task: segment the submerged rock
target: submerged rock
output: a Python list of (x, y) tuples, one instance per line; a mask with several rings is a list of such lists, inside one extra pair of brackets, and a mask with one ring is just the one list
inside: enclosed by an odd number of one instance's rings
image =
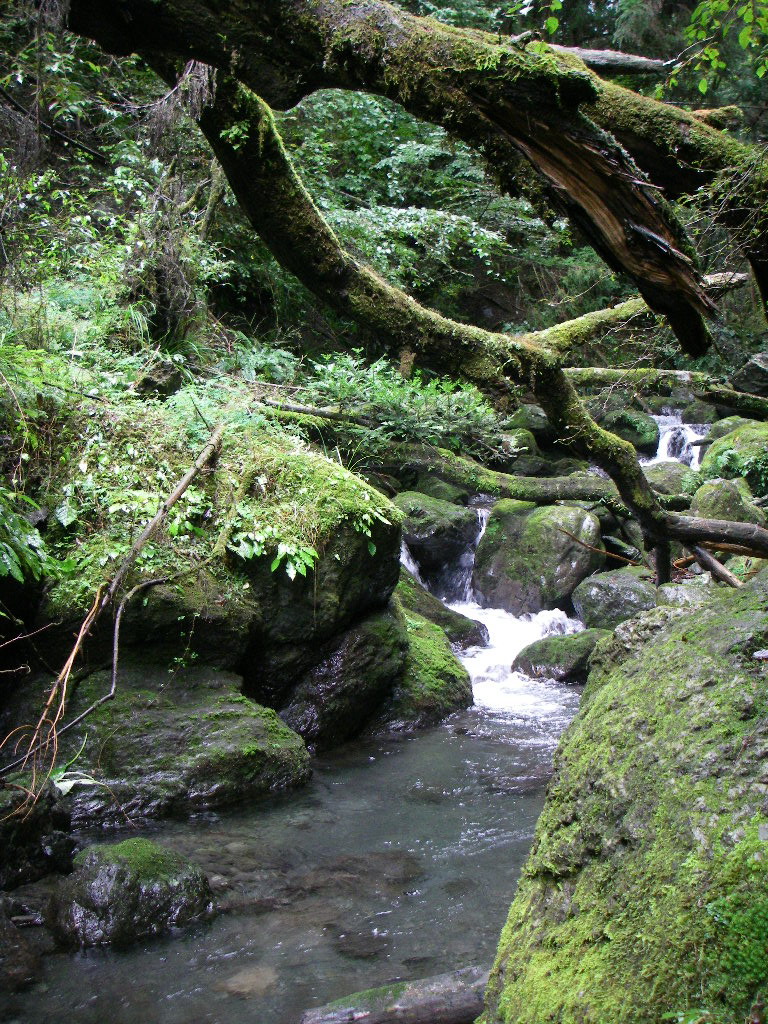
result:
[(601, 546), (599, 521), (594, 514), (578, 507), (564, 505), (537, 507), (528, 501), (502, 500), (495, 505), (477, 551), (473, 576), (473, 586), (481, 605), (501, 607), (516, 615), (564, 606), (579, 582), (602, 565), (605, 557), (602, 550), (590, 550)]
[(213, 898), (207, 879), (199, 869), (168, 849), (146, 839), (136, 838), (115, 845), (91, 847), (78, 854), (75, 860), (75, 872), (64, 881), (52, 899), (49, 914), (49, 924), (58, 940), (65, 945), (92, 946), (104, 944), (123, 946), (182, 927), (213, 913)]
[(609, 630), (592, 628), (571, 635), (546, 637), (527, 646), (518, 654), (512, 666), (514, 671), (518, 671), (535, 678), (548, 678), (573, 682), (585, 682), (588, 672), (589, 660), (593, 650), (599, 641), (610, 635)]
[(4, 789), (0, 803), (0, 889), (10, 889), (38, 879), (49, 873), (57, 871), (64, 872), (71, 870), (75, 842), (67, 835), (71, 827), (71, 815), (67, 805), (54, 785), (47, 783), (34, 806), (22, 807), (24, 796), (18, 789)]
[(402, 566), (399, 582), (395, 592), (403, 607), (408, 611), (415, 612), (439, 626), (453, 645), (460, 649), (464, 649), (470, 646), (485, 646), (489, 640), (488, 629), (484, 624), (461, 614), (448, 607), (422, 587), (409, 571)]
[(573, 592), (572, 599), (577, 616), (590, 628), (612, 629), (627, 619), (656, 606), (656, 589), (653, 583), (646, 579), (649, 574), (646, 569), (624, 568), (591, 576), (579, 584)]
[(598, 646), (579, 713), (561, 741), (542, 817), (502, 937), (487, 993), (483, 1024), (539, 1024), (543, 1021), (654, 1024), (696, 1006), (701, 1019), (742, 1021), (768, 977), (768, 789), (765, 766), (768, 755), (768, 720), (765, 715), (766, 664), (752, 657), (768, 638), (768, 572), (738, 590), (718, 589), (708, 604), (693, 611), (660, 607), (624, 624)]

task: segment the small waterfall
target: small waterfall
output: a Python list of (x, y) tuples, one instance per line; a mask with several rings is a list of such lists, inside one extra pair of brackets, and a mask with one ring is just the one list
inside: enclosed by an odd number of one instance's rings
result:
[(671, 411), (662, 415), (657, 415), (653, 417), (660, 427), (660, 437), (656, 456), (647, 460), (642, 460), (644, 464), (650, 465), (663, 461), (675, 460), (696, 470), (700, 464), (701, 447), (692, 445), (693, 441), (703, 439), (708, 429), (706, 425), (684, 424), (679, 412)]
[(419, 568), (412, 555), (405, 541), (401, 542), (400, 560), (401, 564), (407, 569), (420, 585), (427, 589), (423, 579), (420, 574)]

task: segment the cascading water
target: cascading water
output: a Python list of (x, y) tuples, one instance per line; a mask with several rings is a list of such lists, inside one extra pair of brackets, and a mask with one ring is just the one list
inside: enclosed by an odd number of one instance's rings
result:
[(664, 461), (678, 461), (694, 469), (698, 469), (702, 448), (691, 443), (706, 436), (708, 425), (684, 424), (680, 412), (670, 410), (664, 414), (652, 416), (660, 427), (660, 437), (656, 456), (642, 462), (649, 465)]
[[(62, 952), (47, 958), (44, 983), (10, 998), (4, 1020), (16, 1024), (45, 1024), (54, 1019), (75, 1024), (146, 1024), (187, 1024), (190, 1020), (244, 1024), (295, 1024), (304, 1008), (393, 980), (423, 977), (474, 963), (490, 963), (519, 872), (528, 853), (558, 737), (578, 708), (578, 688), (511, 672), (512, 659), (523, 646), (544, 635), (574, 631), (579, 625), (558, 611), (515, 617), (499, 609), (484, 609), (468, 600), (455, 607), (488, 625), (491, 643), (462, 655), (475, 687), (475, 706), (426, 733), (356, 743), (316, 760), (313, 780), (304, 790), (270, 801), (181, 821), (156, 822), (151, 837), (195, 861), (206, 871), (228, 912), (180, 937), (159, 939), (122, 951), (90, 949), (74, 957)], [(472, 550), (459, 567), (461, 592), (471, 599)], [(84, 844), (122, 838), (101, 832), (82, 838)], [(479, 508), (480, 534), (490, 510)], [(412, 570), (418, 568), (405, 550), (404, 562)]]

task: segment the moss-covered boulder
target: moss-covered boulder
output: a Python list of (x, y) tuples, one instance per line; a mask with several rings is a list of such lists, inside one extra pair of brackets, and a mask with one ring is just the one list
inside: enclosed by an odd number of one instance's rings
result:
[(768, 496), (768, 423), (753, 423), (738, 427), (713, 442), (702, 459), (701, 474), (704, 479), (745, 477), (753, 493), (758, 496)]
[(209, 884), (201, 870), (170, 850), (146, 839), (134, 838), (115, 845), (89, 847), (76, 856), (74, 873), (65, 880), (53, 896), (49, 913), (49, 924), (58, 940), (67, 946), (93, 946), (105, 944), (127, 946), (143, 939), (162, 934), (210, 915), (213, 910), (213, 899)]
[[(115, 698), (99, 707), (85, 720), (61, 738), (58, 763), (63, 764), (78, 754), (70, 776), (65, 775), (60, 785), (68, 790), (66, 799), (75, 828), (105, 822), (124, 824), (127, 820), (159, 817), (220, 807), (305, 783), (311, 774), (308, 752), (301, 738), (281, 721), (274, 710), (257, 705), (240, 692), (241, 677), (204, 667), (181, 667), (173, 673), (125, 663), (120, 668)], [(73, 718), (109, 691), (109, 673), (101, 671), (80, 682), (69, 701), (69, 712)]]
[(750, 357), (750, 359), (731, 376), (731, 382), (736, 389), (760, 396), (768, 396), (768, 352), (759, 352)]
[(519, 614), (567, 605), (570, 595), (579, 582), (602, 565), (604, 558), (603, 550), (591, 550), (600, 546), (600, 523), (595, 515), (579, 507), (565, 505), (537, 507), (529, 502), (502, 500), (495, 505), (477, 551), (472, 585), (482, 606), (501, 607), (515, 614)]
[(609, 635), (609, 631), (601, 629), (586, 629), (575, 634), (546, 637), (527, 646), (518, 654), (513, 663), (512, 668), (534, 678), (548, 678), (573, 682), (585, 682), (588, 672), (589, 659), (594, 648), (599, 641)]
[(441, 628), (452, 645), (461, 650), (471, 646), (482, 646), (487, 644), (489, 640), (488, 629), (484, 624), (461, 614), (448, 607), (426, 590), (405, 567), (401, 567), (400, 580), (394, 593), (406, 611), (415, 612)]
[(550, 445), (557, 439), (558, 435), (550, 423), (544, 411), (540, 406), (533, 404), (523, 404), (507, 419), (507, 427), (512, 431), (524, 430), (530, 432), (536, 440), (537, 444), (545, 446)]
[(660, 432), (658, 424), (650, 415), (631, 409), (622, 409), (607, 413), (601, 420), (601, 426), (627, 441), (640, 451), (649, 454), (654, 454), (658, 447)]
[(752, 523), (765, 527), (768, 521), (762, 509), (753, 504), (753, 496), (746, 480), (742, 478), (730, 479), (715, 478), (704, 483), (694, 494), (690, 509), (691, 514), (699, 517), (726, 520), (735, 522)]
[(743, 426), (758, 426), (761, 421), (747, 418), (737, 415), (733, 415), (719, 420), (710, 426), (705, 439), (710, 442), (718, 439), (726, 435)]
[(709, 602), (715, 591), (710, 573), (706, 572), (693, 576), (685, 582), (663, 584), (657, 588), (657, 605), (689, 608), (698, 607)]
[(438, 592), (446, 592), (446, 596), (454, 596), (448, 593), (457, 562), (472, 549), (480, 529), (476, 509), (462, 507), (414, 492), (404, 492), (395, 498), (395, 504), (403, 514), (403, 538), (419, 568), (420, 574), (430, 587)]
[(653, 488), (659, 493), (668, 495), (677, 494), (693, 494), (700, 484), (701, 480), (699, 473), (677, 461), (661, 461), (643, 467), (643, 473)]
[(681, 411), (681, 417), (683, 422), (687, 424), (712, 424), (720, 417), (715, 405), (708, 403), (698, 399), (695, 399), (684, 407)]
[(405, 731), (435, 724), (453, 712), (470, 706), (473, 701), (470, 678), (466, 670), (457, 659), (442, 629), (415, 612), (405, 611), (404, 615), (407, 643), (407, 653), (402, 676), (385, 708), (377, 717), (372, 731)]
[(729, 558), (727, 562), (727, 568), (740, 579), (744, 580), (748, 580), (768, 566), (768, 560), (756, 558), (749, 556), (738, 555)]
[(580, 583), (573, 593), (572, 598), (575, 612), (587, 627), (610, 630), (629, 618), (656, 606), (656, 588), (648, 578), (648, 570), (631, 568), (623, 568), (591, 576)]
[(459, 505), (466, 505), (471, 495), (470, 490), (444, 480), (434, 473), (422, 472), (418, 476), (409, 489), (423, 494), (433, 498)]
[(518, 428), (502, 435), (499, 453), (489, 459), (489, 464), (493, 469), (513, 475), (533, 476), (546, 475), (551, 469), (551, 460), (543, 456), (531, 431), (523, 428)]
[(697, 1019), (729, 1024), (744, 1020), (768, 976), (768, 791), (765, 780), (768, 734), (765, 663), (753, 655), (768, 646), (768, 574), (762, 573), (740, 590), (720, 589), (708, 605), (694, 610), (659, 608), (622, 625), (597, 647), (581, 709), (562, 739), (535, 840), (504, 930), (486, 998), (485, 1024), (539, 1024), (546, 1020), (583, 1024), (655, 1024), (664, 1019)]
[(370, 617), (346, 631), (339, 646), (329, 651), (290, 693), (280, 712), (281, 718), (314, 748), (321, 749), (338, 745), (358, 734), (390, 695), (403, 674), (408, 644), (403, 622), (395, 610), (386, 610)]

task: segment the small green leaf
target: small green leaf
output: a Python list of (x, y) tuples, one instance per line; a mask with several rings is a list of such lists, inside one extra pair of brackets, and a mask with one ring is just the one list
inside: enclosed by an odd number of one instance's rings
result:
[(706, 78), (702, 78), (698, 84), (698, 89), (702, 94), (706, 94), (708, 89), (708, 83)]
[(551, 16), (546, 19), (545, 24), (545, 28), (548, 33), (552, 34), (558, 29), (559, 25), (559, 19), (553, 16)]

